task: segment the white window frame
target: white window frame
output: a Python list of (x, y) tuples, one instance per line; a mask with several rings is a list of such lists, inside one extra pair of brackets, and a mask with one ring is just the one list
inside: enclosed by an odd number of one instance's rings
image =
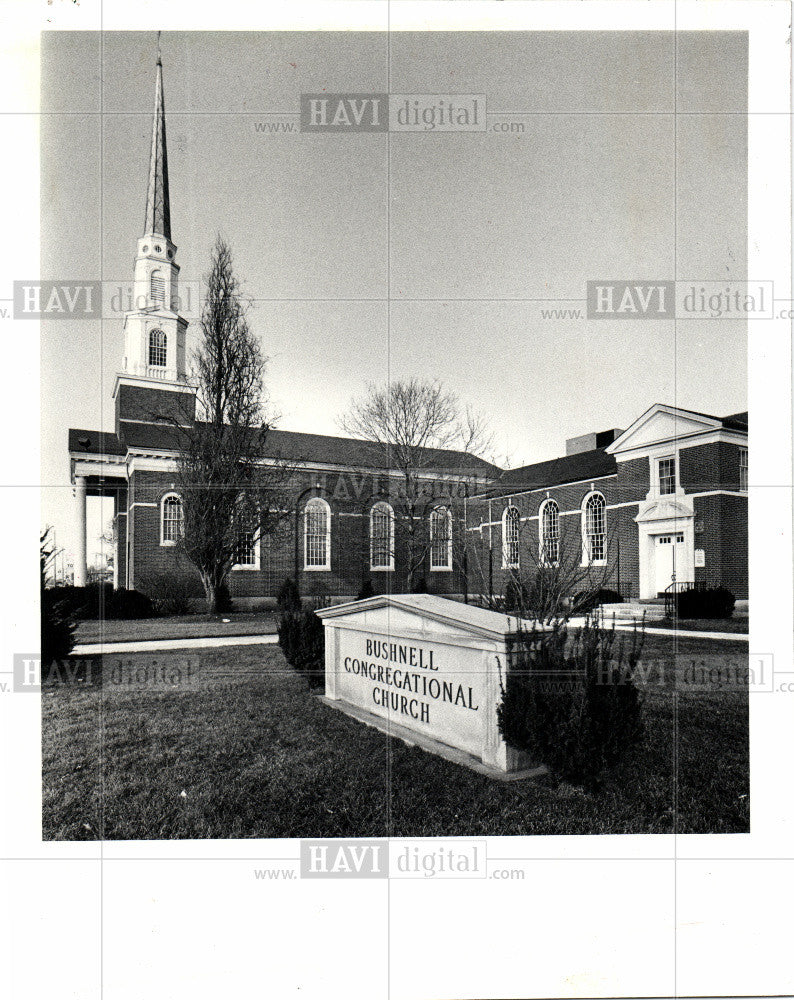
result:
[[(582, 566), (607, 566), (608, 551), (607, 540), (608, 530), (606, 498), (601, 491), (594, 490), (587, 493), (582, 502), (581, 512)], [(603, 558), (593, 558), (591, 554), (590, 537), (587, 530), (587, 514), (589, 502), (596, 497), (600, 497), (603, 503)]]
[[(450, 508), (445, 505), (440, 505), (432, 509), (429, 516), (430, 536), (430, 572), (452, 572), (452, 513)], [(434, 528), (436, 521), (434, 515), (444, 511), (446, 514), (446, 522), (448, 533), (446, 549), (446, 559), (444, 564), (435, 564), (433, 559), (434, 553)]]
[[(168, 336), (165, 331), (158, 327), (153, 327), (148, 331), (147, 354), (148, 367), (165, 369), (167, 366), (167, 356)], [(152, 361), (152, 350), (163, 352), (163, 358), (162, 363)], [(152, 343), (152, 338), (156, 333), (162, 336), (162, 345)]]
[[(660, 496), (674, 496), (679, 492), (680, 482), (678, 463), (678, 459), (676, 454), (668, 454), (656, 457), (655, 462), (655, 487), (656, 493)], [(661, 469), (662, 462), (672, 462), (673, 466), (674, 486), (673, 491), (664, 493), (662, 492)]]
[[(253, 547), (253, 563), (243, 563), (245, 564), (235, 563), (231, 566), (233, 571), (258, 571), (260, 568), (260, 532), (256, 527), (251, 530), (255, 533), (255, 537)], [(238, 537), (240, 529), (238, 529)]]
[(740, 492), (748, 492), (749, 482), (749, 453), (747, 447), (739, 447), (739, 468), (738, 487)]
[[(370, 510), (369, 527), (370, 557), (370, 572), (388, 572), (394, 570), (395, 562), (395, 543), (394, 539), (395, 533), (395, 517), (393, 507), (386, 501), (377, 501)], [(383, 512), (388, 518), (388, 545), (389, 559), (387, 565), (375, 565), (374, 559), (375, 551), (374, 543), (375, 541), (374, 528), (376, 512)]]
[[(307, 572), (326, 572), (331, 570), (331, 541), (332, 537), (331, 524), (331, 507), (323, 497), (312, 497), (307, 502), (304, 508), (303, 515), (303, 569)], [(325, 514), (326, 521), (325, 536), (325, 564), (309, 564), (308, 560), (309, 550), (308, 542), (309, 512), (312, 507), (315, 509), (322, 508)]]
[[(513, 503), (509, 503), (505, 508), (502, 515), (502, 568), (515, 570), (520, 568), (520, 526), (521, 522), (519, 510)], [(513, 520), (515, 528), (515, 539), (508, 539), (508, 520)], [(515, 560), (510, 559), (510, 549), (514, 545)], [(515, 519), (510, 518), (511, 512), (515, 513)]]
[(174, 547), (177, 543), (179, 539), (165, 539), (165, 509), (166, 501), (174, 498), (179, 501), (180, 515), (178, 533), (179, 537), (182, 537), (184, 532), (184, 511), (182, 498), (180, 494), (174, 491), (170, 491), (161, 498), (160, 505), (160, 545), (163, 547)]
[[(559, 504), (555, 498), (548, 497), (541, 503), (538, 514), (538, 533), (540, 564), (546, 566), (558, 566), (560, 553), (560, 513)], [(556, 522), (557, 526), (556, 542), (557, 546), (556, 558), (552, 560), (548, 559), (546, 551), (547, 541), (545, 531), (545, 522), (546, 510), (553, 506), (556, 510), (557, 516)]]

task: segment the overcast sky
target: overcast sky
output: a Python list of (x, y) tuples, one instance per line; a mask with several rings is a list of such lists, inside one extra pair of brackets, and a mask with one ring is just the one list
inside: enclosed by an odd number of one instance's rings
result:
[[(183, 283), (205, 273), (218, 231), (231, 243), (237, 271), (254, 303), (252, 323), (270, 360), (267, 384), (284, 429), (339, 434), (338, 417), (368, 382), (411, 374), (437, 379), (488, 414), (496, 433), (496, 459), (516, 465), (564, 454), (566, 437), (628, 424), (656, 401), (722, 415), (746, 408), (746, 325), (740, 321), (615, 322), (544, 318), (541, 309), (583, 306), (586, 280), (598, 278), (741, 280), (746, 273), (746, 38), (741, 33), (679, 34), (677, 86), (672, 33), (403, 33), (165, 33), (162, 40), (173, 234)], [(42, 277), (130, 282), (136, 239), (143, 227), (156, 53), (154, 33), (45, 33), (42, 50)], [(42, 328), (42, 505), (42, 521), (58, 526), (59, 543), (71, 548), (73, 512), (67, 449), (67, 428), (113, 429), (112, 386), (123, 355), (121, 318), (95, 322), (50, 322)], [(490, 119), (524, 124), (522, 133), (321, 135), (256, 131), (256, 123), (296, 122), (301, 92), (485, 93)], [(106, 513), (90, 502), (89, 550)]]

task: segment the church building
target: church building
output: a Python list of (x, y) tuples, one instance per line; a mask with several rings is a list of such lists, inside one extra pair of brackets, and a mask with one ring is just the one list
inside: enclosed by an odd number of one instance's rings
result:
[[(426, 549), (419, 572), (412, 573), (413, 587), (466, 598), (503, 593), (511, 578), (526, 580), (543, 565), (558, 565), (565, 559), (593, 574), (599, 586), (617, 591), (624, 599), (656, 597), (674, 582), (706, 581), (728, 587), (739, 599), (748, 597), (747, 494), (747, 412), (720, 417), (656, 403), (625, 429), (586, 434), (568, 441), (565, 457), (506, 471), (470, 454), (447, 449), (426, 450), (422, 464)], [(78, 549), (75, 561), (75, 585), (86, 585), (86, 497), (113, 497), (116, 544), (113, 579), (116, 586), (146, 591), (154, 578), (172, 575), (191, 581), (195, 598), (202, 595), (200, 581), (179, 547), (182, 513), (172, 426), (151, 418), (153, 413), (195, 414), (195, 393), (190, 383), (186, 347), (187, 322), (179, 313), (179, 269), (171, 229), (162, 66), (158, 57), (154, 118), (143, 236), (138, 239), (134, 271), (135, 309), (124, 316), (124, 352), (114, 386), (114, 431), (69, 429), (69, 452), (77, 502)], [(268, 432), (262, 462), (288, 461), (295, 470), (289, 511), (275, 533), (242, 532), (228, 586), (235, 602), (260, 605), (273, 598), (287, 577), (294, 577), (302, 594), (331, 598), (354, 597), (367, 585), (377, 592), (405, 590), (408, 583), (407, 538), (391, 501), (400, 482), (386, 451), (368, 441), (276, 430)]]

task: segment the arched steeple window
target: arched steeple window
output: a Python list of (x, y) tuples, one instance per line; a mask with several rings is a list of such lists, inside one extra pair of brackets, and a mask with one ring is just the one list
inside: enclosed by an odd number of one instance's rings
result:
[(167, 338), (165, 332), (159, 329), (152, 329), (149, 334), (149, 356), (148, 365), (154, 367), (166, 368), (167, 348)]

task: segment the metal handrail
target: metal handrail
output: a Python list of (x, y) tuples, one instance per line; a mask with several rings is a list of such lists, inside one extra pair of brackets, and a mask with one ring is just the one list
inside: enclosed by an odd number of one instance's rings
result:
[(677, 595), (685, 591), (705, 591), (708, 587), (708, 581), (674, 581), (664, 590), (665, 610), (665, 616), (670, 618), (677, 617)]

